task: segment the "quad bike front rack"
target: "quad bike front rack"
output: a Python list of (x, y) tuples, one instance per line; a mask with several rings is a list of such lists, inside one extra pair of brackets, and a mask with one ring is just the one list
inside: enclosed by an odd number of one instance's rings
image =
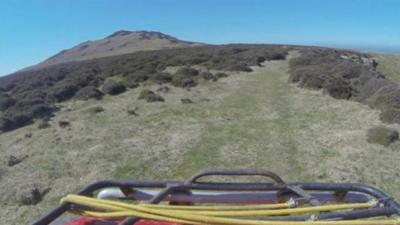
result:
[[(275, 173), (268, 171), (262, 171), (242, 169), (238, 170), (212, 170), (199, 173), (184, 182), (178, 181), (150, 181), (128, 180), (105, 180), (91, 184), (78, 193), (78, 196), (93, 197), (111, 199), (124, 200), (145, 201), (149, 204), (156, 204), (167, 203), (171, 205), (184, 205), (213, 204), (236, 205), (277, 204), (287, 202), (294, 208), (305, 205), (309, 208), (335, 204), (360, 204), (373, 202), (370, 207), (366, 207), (349, 210), (324, 210), (319, 212), (286, 214), (280, 214), (259, 219), (261, 225), (266, 221), (285, 221), (289, 224), (295, 224), (300, 221), (307, 221), (311, 224), (321, 222), (330, 223), (336, 221), (347, 221), (350, 225), (352, 221), (362, 219), (391, 218), (390, 222), (382, 224), (399, 224), (397, 219), (400, 215), (400, 204), (391, 197), (377, 188), (363, 184), (355, 183), (312, 183), (298, 182), (288, 183)], [(64, 201), (63, 203), (32, 224), (35, 225), (48, 225), (68, 211), (85, 210), (91, 207), (78, 203)], [(267, 180), (262, 182), (218, 182), (201, 180), (217, 176), (231, 177), (244, 176), (256, 176)], [(141, 217), (125, 216), (119, 225), (131, 225), (136, 223)], [(202, 223), (207, 224), (215, 224), (196, 220), (196, 224)], [(362, 220), (356, 224), (363, 225)]]

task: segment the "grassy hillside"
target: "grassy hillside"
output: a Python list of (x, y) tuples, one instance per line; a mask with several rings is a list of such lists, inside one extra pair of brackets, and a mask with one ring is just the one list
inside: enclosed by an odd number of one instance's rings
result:
[(208, 78), (214, 80), (213, 75), (206, 70), (215, 69), (233, 71), (251, 71), (250, 66), (258, 65), (266, 60), (277, 59), (285, 59), (288, 49), (283, 46), (273, 45), (221, 45), (219, 46), (206, 46), (142, 52), (77, 62), (71, 62), (54, 65), (38, 70), (20, 72), (0, 78), (0, 125), (0, 133), (16, 129), (33, 123), (34, 119), (49, 119), (58, 108), (54, 105), (72, 99), (86, 100), (91, 98), (100, 99), (104, 94), (117, 95), (129, 88), (135, 88), (145, 82), (151, 82), (159, 84), (168, 83), (178, 87), (191, 87), (196, 86), (199, 79), (205, 78), (200, 72), (189, 69), (172, 74), (165, 71), (166, 67), (177, 66), (203, 66)]
[(378, 60), (378, 68), (377, 66), (378, 71), (386, 75), (388, 78), (394, 80), (392, 81), (400, 82), (400, 55), (389, 54), (375, 53), (372, 55), (375, 56)]
[[(266, 62), (263, 67), (253, 67), (253, 72), (234, 73), (218, 82), (201, 81), (199, 85), (189, 90), (170, 86), (170, 92), (163, 94), (165, 102), (149, 103), (136, 99), (144, 88), (156, 91), (161, 85), (149, 84), (113, 97), (105, 96), (102, 100), (72, 101), (59, 104), (61, 110), (50, 120), (51, 128), (38, 130), (35, 124), (0, 135), (0, 157), (6, 161), (12, 155), (25, 160), (9, 168), (4, 162), (0, 167), (1, 180), (0, 187), (1, 216), (4, 224), (25, 224), (57, 204), (61, 196), (78, 190), (87, 184), (105, 178), (133, 178), (160, 179), (185, 178), (202, 169), (217, 168), (260, 168), (275, 171), (289, 181), (348, 181), (369, 183), (400, 197), (397, 188), (400, 184), (398, 168), (400, 146), (396, 144), (388, 148), (366, 142), (366, 132), (370, 127), (381, 124), (378, 112), (361, 103), (335, 99), (319, 91), (303, 89), (288, 82), (288, 60)], [(40, 204), (28, 206), (19, 203), (35, 185), (40, 190), (51, 188)], [(182, 104), (182, 98), (190, 98), (194, 104)], [(67, 121), (71, 124), (60, 128), (60, 121)], [(93, 107), (101, 107), (105, 110), (100, 112)], [(389, 125), (399, 130), (400, 125)]]

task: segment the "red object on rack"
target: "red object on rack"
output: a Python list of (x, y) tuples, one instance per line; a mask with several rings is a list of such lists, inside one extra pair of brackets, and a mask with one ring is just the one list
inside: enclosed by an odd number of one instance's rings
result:
[[(81, 217), (81, 218), (74, 220), (71, 222), (64, 225), (118, 225), (121, 221), (104, 220), (96, 218), (85, 217)], [(181, 225), (181, 224), (166, 222), (162, 221), (150, 220), (140, 220), (134, 224), (137, 225)]]

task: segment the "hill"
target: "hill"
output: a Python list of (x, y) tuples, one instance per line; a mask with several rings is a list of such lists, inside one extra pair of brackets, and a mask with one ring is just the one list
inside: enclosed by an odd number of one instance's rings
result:
[(79, 44), (69, 49), (64, 50), (42, 62), (34, 66), (24, 69), (27, 70), (37, 69), (52, 65), (75, 61), (73, 62), (112, 56), (121, 55), (141, 51), (155, 50), (177, 48), (193, 46), (199, 46), (204, 44), (180, 40), (169, 35), (158, 32), (150, 31), (132, 31), (120, 30), (100, 40), (88, 41)]
[(0, 167), (0, 216), (5, 224), (26, 224), (57, 204), (61, 197), (97, 180), (109, 178), (166, 179), (186, 178), (199, 170), (209, 168), (236, 168), (241, 167), (273, 170), (289, 181), (338, 181), (360, 182), (376, 185), (397, 197), (399, 181), (391, 178), (399, 176), (398, 167), (400, 144), (394, 140), (385, 145), (368, 142), (367, 134), (370, 128), (383, 126), (395, 130), (400, 130), (397, 119), (399, 104), (396, 100), (399, 92), (395, 71), (392, 58), (344, 50), (312, 47), (273, 45), (241, 45), (201, 46), (140, 52), (48, 66), (37, 70), (19, 72), (0, 79), (0, 158), (4, 159)]

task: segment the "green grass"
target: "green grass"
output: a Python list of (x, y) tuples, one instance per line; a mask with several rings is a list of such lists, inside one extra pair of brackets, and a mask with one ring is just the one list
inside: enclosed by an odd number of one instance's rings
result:
[[(158, 85), (146, 85), (114, 97), (105, 96), (101, 101), (79, 101), (66, 103), (53, 120), (50, 128), (37, 130), (35, 124), (0, 136), (0, 157), (5, 158), (12, 154), (18, 156), (28, 154), (27, 160), (11, 169), (1, 165), (0, 169), (6, 171), (0, 183), (1, 196), (0, 201), (4, 206), (0, 211), (0, 218), (6, 218), (6, 224), (25, 224), (56, 205), (60, 198), (68, 193), (75, 192), (89, 183), (107, 178), (164, 179), (185, 179), (201, 170), (215, 168), (243, 168), (264, 169), (276, 172), (288, 181), (347, 181), (374, 184), (398, 197), (400, 193), (397, 189), (400, 184), (398, 169), (399, 156), (396, 145), (389, 149), (366, 142), (366, 131), (373, 126), (380, 125), (379, 112), (355, 102), (334, 99), (318, 91), (305, 90), (287, 82), (287, 61), (272, 61), (250, 73), (233, 74), (216, 82), (204, 82), (189, 91), (179, 88), (171, 88), (170, 92), (163, 95), (165, 102), (149, 103), (136, 99), (142, 89), (156, 90)], [(37, 183), (42, 187), (52, 187), (42, 203), (36, 206), (23, 206), (16, 208), (14, 196), (28, 183)], [(58, 120), (69, 120), (72, 126), (67, 129), (58, 128)], [(86, 111), (96, 106), (105, 108), (103, 112), (93, 115)], [(181, 104), (181, 98), (190, 98), (195, 104)], [(139, 116), (128, 115), (127, 109), (134, 109)], [(27, 132), (32, 132), (32, 138), (23, 138)], [(209, 103), (200, 100), (208, 97)], [(390, 126), (399, 130), (399, 125)]]
[(377, 70), (386, 76), (390, 79), (396, 82), (400, 82), (400, 55), (390, 54), (375, 53), (373, 54), (378, 60), (378, 65)]

